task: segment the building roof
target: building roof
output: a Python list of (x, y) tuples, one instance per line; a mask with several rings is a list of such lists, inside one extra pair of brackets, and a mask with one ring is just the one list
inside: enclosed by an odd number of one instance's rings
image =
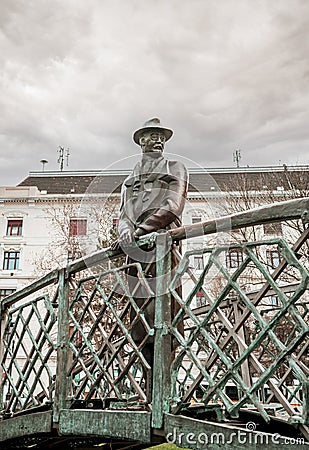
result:
[[(189, 188), (189, 192), (231, 191), (244, 190), (274, 190), (309, 189), (309, 166), (291, 166), (289, 167), (285, 166), (265, 167), (246, 167), (199, 169), (189, 169), (190, 181)], [(92, 193), (120, 193), (122, 182), (130, 172), (129, 170), (115, 170), (113, 171), (78, 171), (74, 172), (64, 171), (53, 172), (49, 171), (43, 172), (30, 172), (28, 177), (21, 182), (18, 186), (36, 186), (39, 191), (49, 194), (83, 194), (87, 192)]]

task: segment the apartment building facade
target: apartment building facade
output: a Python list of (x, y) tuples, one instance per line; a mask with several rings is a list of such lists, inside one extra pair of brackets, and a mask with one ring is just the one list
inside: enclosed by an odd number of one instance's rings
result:
[[(121, 185), (129, 171), (31, 172), (17, 187), (0, 187), (0, 299), (25, 286), (48, 270), (66, 265), (70, 261), (109, 245), (116, 236), (117, 221), (120, 198)], [(309, 195), (309, 166), (299, 166), (291, 167), (273, 167), (202, 169), (190, 169), (190, 184), (183, 217), (183, 224), (197, 223), (231, 213), (282, 200)], [(241, 233), (219, 233), (212, 237), (197, 237), (184, 243), (183, 250), (191, 250), (202, 245), (227, 245), (231, 242), (239, 242), (277, 236), (285, 236), (291, 232), (284, 224), (278, 224), (259, 226), (247, 236)], [(229, 270), (234, 270), (241, 264), (243, 256), (239, 249), (232, 248), (225, 252), (223, 262)], [(277, 250), (270, 248), (265, 256), (270, 267), (274, 268), (278, 265), (280, 256)], [(205, 262), (203, 255), (196, 255), (191, 258), (192, 268), (198, 272), (203, 270)], [(196, 293), (196, 307), (202, 306), (205, 300), (202, 294)]]

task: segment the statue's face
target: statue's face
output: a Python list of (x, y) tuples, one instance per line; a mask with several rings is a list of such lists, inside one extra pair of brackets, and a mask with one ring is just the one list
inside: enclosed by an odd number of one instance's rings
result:
[(149, 131), (145, 131), (141, 137), (140, 139), (140, 143), (143, 153), (154, 152), (163, 152), (166, 138), (165, 137), (164, 133), (161, 132), (163, 131), (157, 130), (153, 130)]

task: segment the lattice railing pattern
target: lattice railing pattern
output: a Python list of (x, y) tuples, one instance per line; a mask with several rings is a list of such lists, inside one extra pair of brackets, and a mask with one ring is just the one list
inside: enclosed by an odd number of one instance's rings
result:
[[(308, 228), (291, 248), (283, 239), (210, 247), (188, 249), (182, 256), (174, 241), (185, 239), (185, 232), (194, 239), (199, 231), (193, 225), (165, 233), (152, 234), (137, 245), (153, 249), (156, 260), (155, 271), (148, 271), (154, 260), (141, 264), (114, 263), (122, 252), (107, 249), (75, 262), (62, 269), (54, 271), (1, 302), (1, 327), (0, 368), (2, 374), (0, 397), (2, 417), (6, 418), (19, 413), (31, 412), (44, 408), (53, 409), (53, 421), (58, 424), (61, 410), (71, 408), (127, 409), (151, 411), (151, 427), (163, 429), (165, 412), (177, 414), (187, 410), (192, 403), (205, 409), (215, 407), (227, 418), (238, 416), (242, 408), (257, 411), (267, 421), (275, 414), (299, 427), (305, 436), (309, 436), (308, 400), (309, 390), (309, 364), (308, 233)], [(301, 199), (295, 213), (293, 203), (286, 215), (290, 217), (300, 217), (303, 203)], [(203, 224), (204, 233), (215, 233), (215, 222)], [(243, 226), (244, 217), (236, 215), (232, 227)], [(249, 224), (253, 224), (252, 214), (260, 216), (260, 211), (244, 213)], [(134, 284), (128, 282), (127, 274), (132, 268), (136, 274)], [(142, 339), (136, 340), (136, 329), (144, 329)], [(277, 220), (281, 214), (278, 206), (273, 214)], [(150, 363), (149, 344), (155, 363)], [(154, 316), (149, 320), (149, 309)], [(220, 227), (227, 221), (223, 218)]]
[(49, 295), (46, 294), (10, 310), (7, 319), (3, 333), (3, 352), (2, 363), (3, 377), (1, 387), (2, 391), (4, 412), (9, 415), (21, 411), (34, 408), (43, 404), (50, 406), (54, 398), (56, 367), (56, 354), (57, 334), (55, 306), (51, 303)]
[[(154, 331), (149, 325), (144, 316), (144, 311), (148, 303), (153, 301), (153, 295), (144, 276), (140, 265), (134, 264), (137, 268), (139, 283), (149, 295), (140, 309), (127, 285), (125, 273), (129, 266), (124, 266), (82, 279), (76, 285), (71, 284), (71, 301), (69, 311), (70, 334), (69, 343), (70, 356), (67, 375), (71, 378), (71, 394), (76, 403), (86, 404), (95, 402), (102, 407), (109, 406), (115, 403), (119, 406), (129, 407), (137, 404), (141, 407), (150, 403), (150, 392), (151, 368), (143, 354), (143, 349), (149, 336), (153, 336)], [(132, 330), (138, 323), (142, 323), (145, 330), (144, 339), (137, 344), (132, 337)], [(132, 308), (135, 312), (134, 321), (132, 317)]]
[[(171, 330), (179, 345), (172, 367), (172, 412), (177, 413), (191, 402), (201, 402), (207, 405), (219, 404), (223, 406), (228, 416), (237, 416), (241, 407), (246, 406), (257, 410), (268, 422), (270, 402), (277, 410), (277, 415), (308, 424), (307, 408), (308, 368), (308, 280), (309, 276), (304, 261), (281, 239), (254, 243), (234, 244), (227, 247), (207, 248), (189, 251), (183, 256), (176, 275), (171, 284), (171, 292), (182, 308), (172, 322)], [(226, 253), (232, 250), (242, 253), (242, 262), (232, 270), (226, 268)], [(270, 267), (265, 257), (267, 251), (276, 247), (281, 258), (276, 268)], [(184, 286), (188, 280), (193, 281), (188, 292), (179, 297), (176, 288), (181, 279)], [(204, 270), (192, 271), (192, 258), (197, 255), (203, 258)], [(184, 320), (187, 327), (184, 336), (177, 331), (177, 325)], [(197, 293), (205, 305), (197, 309), (195, 304)]]

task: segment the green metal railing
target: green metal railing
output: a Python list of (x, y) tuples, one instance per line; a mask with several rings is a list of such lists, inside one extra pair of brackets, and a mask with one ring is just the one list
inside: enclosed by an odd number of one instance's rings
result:
[[(55, 426), (71, 412), (88, 410), (126, 412), (145, 419), (138, 429), (145, 427), (141, 439), (148, 440), (152, 430), (164, 430), (164, 417), (169, 414), (204, 417), (213, 412), (217, 421), (233, 421), (247, 410), (256, 413), (267, 423), (275, 417), (294, 425), (308, 440), (309, 435), (308, 398), (309, 393), (308, 368), (309, 327), (308, 266), (308, 227), (307, 223), (308, 199), (300, 199), (270, 206), (146, 237), (137, 244), (141, 247), (154, 244), (156, 265), (156, 286), (145, 275), (144, 264), (135, 263), (139, 287), (147, 293), (141, 307), (127, 284), (127, 266), (118, 251), (104, 250), (72, 263), (60, 270), (56, 270), (3, 300), (1, 306), (1, 365), (2, 379), (0, 393), (1, 414), (4, 421), (44, 411), (51, 413)], [(232, 243), (228, 245), (189, 247), (182, 255), (175, 242), (205, 235), (281, 220), (298, 220), (303, 218), (304, 230), (292, 246), (280, 238), (257, 242)], [(143, 353), (149, 339), (154, 339), (154, 363), (152, 368)], [(238, 256), (237, 267), (226, 268), (226, 254), (234, 251)], [(146, 307), (155, 300), (154, 326), (147, 322)], [(146, 332), (141, 341), (136, 342), (131, 332), (139, 323)], [(267, 252), (277, 252), (279, 259), (272, 268), (267, 261)], [(192, 265), (193, 257), (198, 257), (202, 264), (196, 270)], [(70, 426), (62, 425), (60, 432), (73, 432), (71, 421)], [(177, 270), (170, 271), (172, 258), (178, 260)], [(171, 306), (174, 301), (177, 307), (173, 316)]]

